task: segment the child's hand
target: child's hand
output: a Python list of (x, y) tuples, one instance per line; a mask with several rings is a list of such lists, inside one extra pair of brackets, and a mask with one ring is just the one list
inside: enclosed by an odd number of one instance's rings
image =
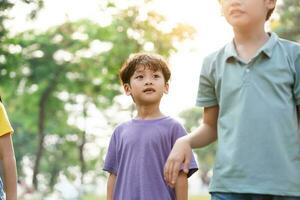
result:
[(178, 177), (179, 172), (181, 168), (182, 163), (183, 165), (183, 171), (188, 174), (189, 168), (189, 164), (191, 160), (192, 156), (192, 151), (188, 141), (183, 138), (179, 138), (175, 143), (166, 162), (164, 169), (164, 178), (167, 183), (170, 187), (174, 187)]

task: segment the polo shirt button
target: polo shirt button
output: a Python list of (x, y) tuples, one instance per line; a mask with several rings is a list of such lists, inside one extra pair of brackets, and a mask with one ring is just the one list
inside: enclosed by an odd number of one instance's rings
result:
[(250, 70), (251, 69), (246, 69), (247, 74)]

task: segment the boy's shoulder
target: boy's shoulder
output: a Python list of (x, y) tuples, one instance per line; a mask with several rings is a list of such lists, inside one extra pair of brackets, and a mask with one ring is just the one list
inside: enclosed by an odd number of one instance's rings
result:
[(274, 35), (276, 39), (275, 43), (276, 42), (274, 46), (272, 46), (271, 50), (268, 51), (271, 53), (272, 53), (271, 59), (276, 59), (283, 60), (288, 62), (290, 66), (296, 66), (295, 64), (300, 62), (300, 44), (294, 41), (282, 38), (278, 36), (277, 35), (276, 33), (272, 33), (273, 37)]
[(279, 38), (278, 41), (279, 44), (286, 53), (287, 51), (287, 54), (297, 56), (297, 57), (300, 56), (300, 44), (297, 42), (289, 40), (283, 38)]
[(226, 58), (226, 56), (228, 53), (228, 48), (230, 48), (231, 44), (229, 41), (228, 43), (227, 43), (220, 48), (210, 53), (204, 57), (203, 63), (210, 63), (216, 61), (222, 60), (222, 59)]
[(178, 126), (182, 126), (182, 123), (178, 120), (170, 116), (165, 117), (165, 120), (163, 120), (163, 124), (164, 123), (168, 125)]
[(129, 120), (122, 122), (116, 125), (115, 127), (115, 131), (120, 130), (126, 128), (131, 125), (132, 121), (133, 120)]
[(226, 43), (226, 44), (222, 46), (222, 47), (210, 53), (206, 56), (206, 59), (210, 59), (218, 57), (224, 54), (225, 54), (227, 46), (231, 45), (229, 44), (231, 43)]
[[(151, 126), (154, 125), (164, 125), (164, 124), (168, 126), (182, 126), (182, 124), (176, 119), (170, 116), (166, 116), (161, 118), (153, 120), (139, 120), (131, 119), (126, 121), (119, 124), (115, 127), (115, 131), (120, 131), (124, 129), (127, 129), (135, 125), (136, 124), (143, 125), (147, 126), (147, 124)], [(141, 125), (140, 127), (142, 127)]]
[[(207, 64), (225, 60), (229, 57), (233, 56), (234, 54), (233, 48), (234, 49), (233, 41), (231, 41), (227, 43), (220, 48), (212, 52), (205, 57), (203, 61), (203, 62), (206, 66)], [(280, 50), (285, 52), (289, 55), (298, 56), (296, 57), (300, 56), (300, 44), (297, 42), (278, 37), (276, 33), (271, 33), (277, 38), (276, 44), (280, 49)]]
[(222, 47), (217, 50), (214, 51), (210, 53), (206, 56), (204, 58), (202, 61), (202, 72), (200, 73), (209, 74), (215, 71), (216, 68), (221, 66), (227, 58), (228, 56), (227, 57), (228, 48), (230, 47), (230, 43), (227, 43)]
[(280, 42), (281, 43), (285, 45), (297, 48), (300, 48), (300, 44), (298, 42), (286, 39), (279, 37), (278, 39)]

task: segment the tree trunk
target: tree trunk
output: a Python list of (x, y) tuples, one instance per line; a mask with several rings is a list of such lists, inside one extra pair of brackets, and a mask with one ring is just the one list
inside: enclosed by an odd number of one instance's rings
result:
[(40, 162), (43, 155), (44, 149), (45, 130), (46, 114), (46, 108), (48, 100), (51, 95), (57, 84), (58, 78), (60, 71), (57, 71), (54, 75), (52, 80), (49, 81), (49, 85), (44, 91), (41, 96), (39, 103), (39, 107), (38, 126), (38, 147), (36, 155), (36, 159), (34, 165), (32, 182), (35, 189), (38, 190), (38, 184), (37, 175), (39, 174), (40, 170)]
[(83, 186), (84, 182), (84, 177), (86, 170), (86, 165), (84, 155), (84, 147), (86, 143), (86, 126), (87, 110), (87, 101), (86, 101), (83, 106), (83, 114), (85, 122), (85, 124), (84, 131), (82, 131), (81, 138), (81, 142), (79, 146), (79, 158), (80, 162), (81, 176), (81, 183)]
[(49, 187), (51, 192), (52, 192), (55, 184), (56, 184), (58, 176), (59, 176), (59, 172), (60, 172), (59, 168), (55, 165), (56, 166), (53, 166), (50, 173), (51, 173), (51, 175), (49, 183)]
[(83, 186), (84, 182), (84, 176), (86, 171), (86, 167), (84, 155), (84, 147), (86, 143), (86, 131), (83, 131), (82, 134), (81, 145), (80, 143), (79, 150), (80, 163), (81, 173), (81, 183)]

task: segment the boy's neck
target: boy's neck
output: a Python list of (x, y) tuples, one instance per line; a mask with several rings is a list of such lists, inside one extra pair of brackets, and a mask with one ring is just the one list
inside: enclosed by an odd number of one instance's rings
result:
[(269, 38), (268, 33), (266, 33), (264, 29), (256, 29), (248, 30), (250, 29), (244, 30), (236, 30), (235, 28), (234, 33), (234, 42), (236, 50), (240, 58), (247, 62), (251, 60), (256, 54), (258, 49), (259, 49), (266, 43)]
[(136, 118), (138, 119), (142, 119), (146, 120), (159, 118), (163, 116), (164, 116), (161, 112), (159, 108), (159, 105), (136, 105), (137, 109), (137, 114)]

